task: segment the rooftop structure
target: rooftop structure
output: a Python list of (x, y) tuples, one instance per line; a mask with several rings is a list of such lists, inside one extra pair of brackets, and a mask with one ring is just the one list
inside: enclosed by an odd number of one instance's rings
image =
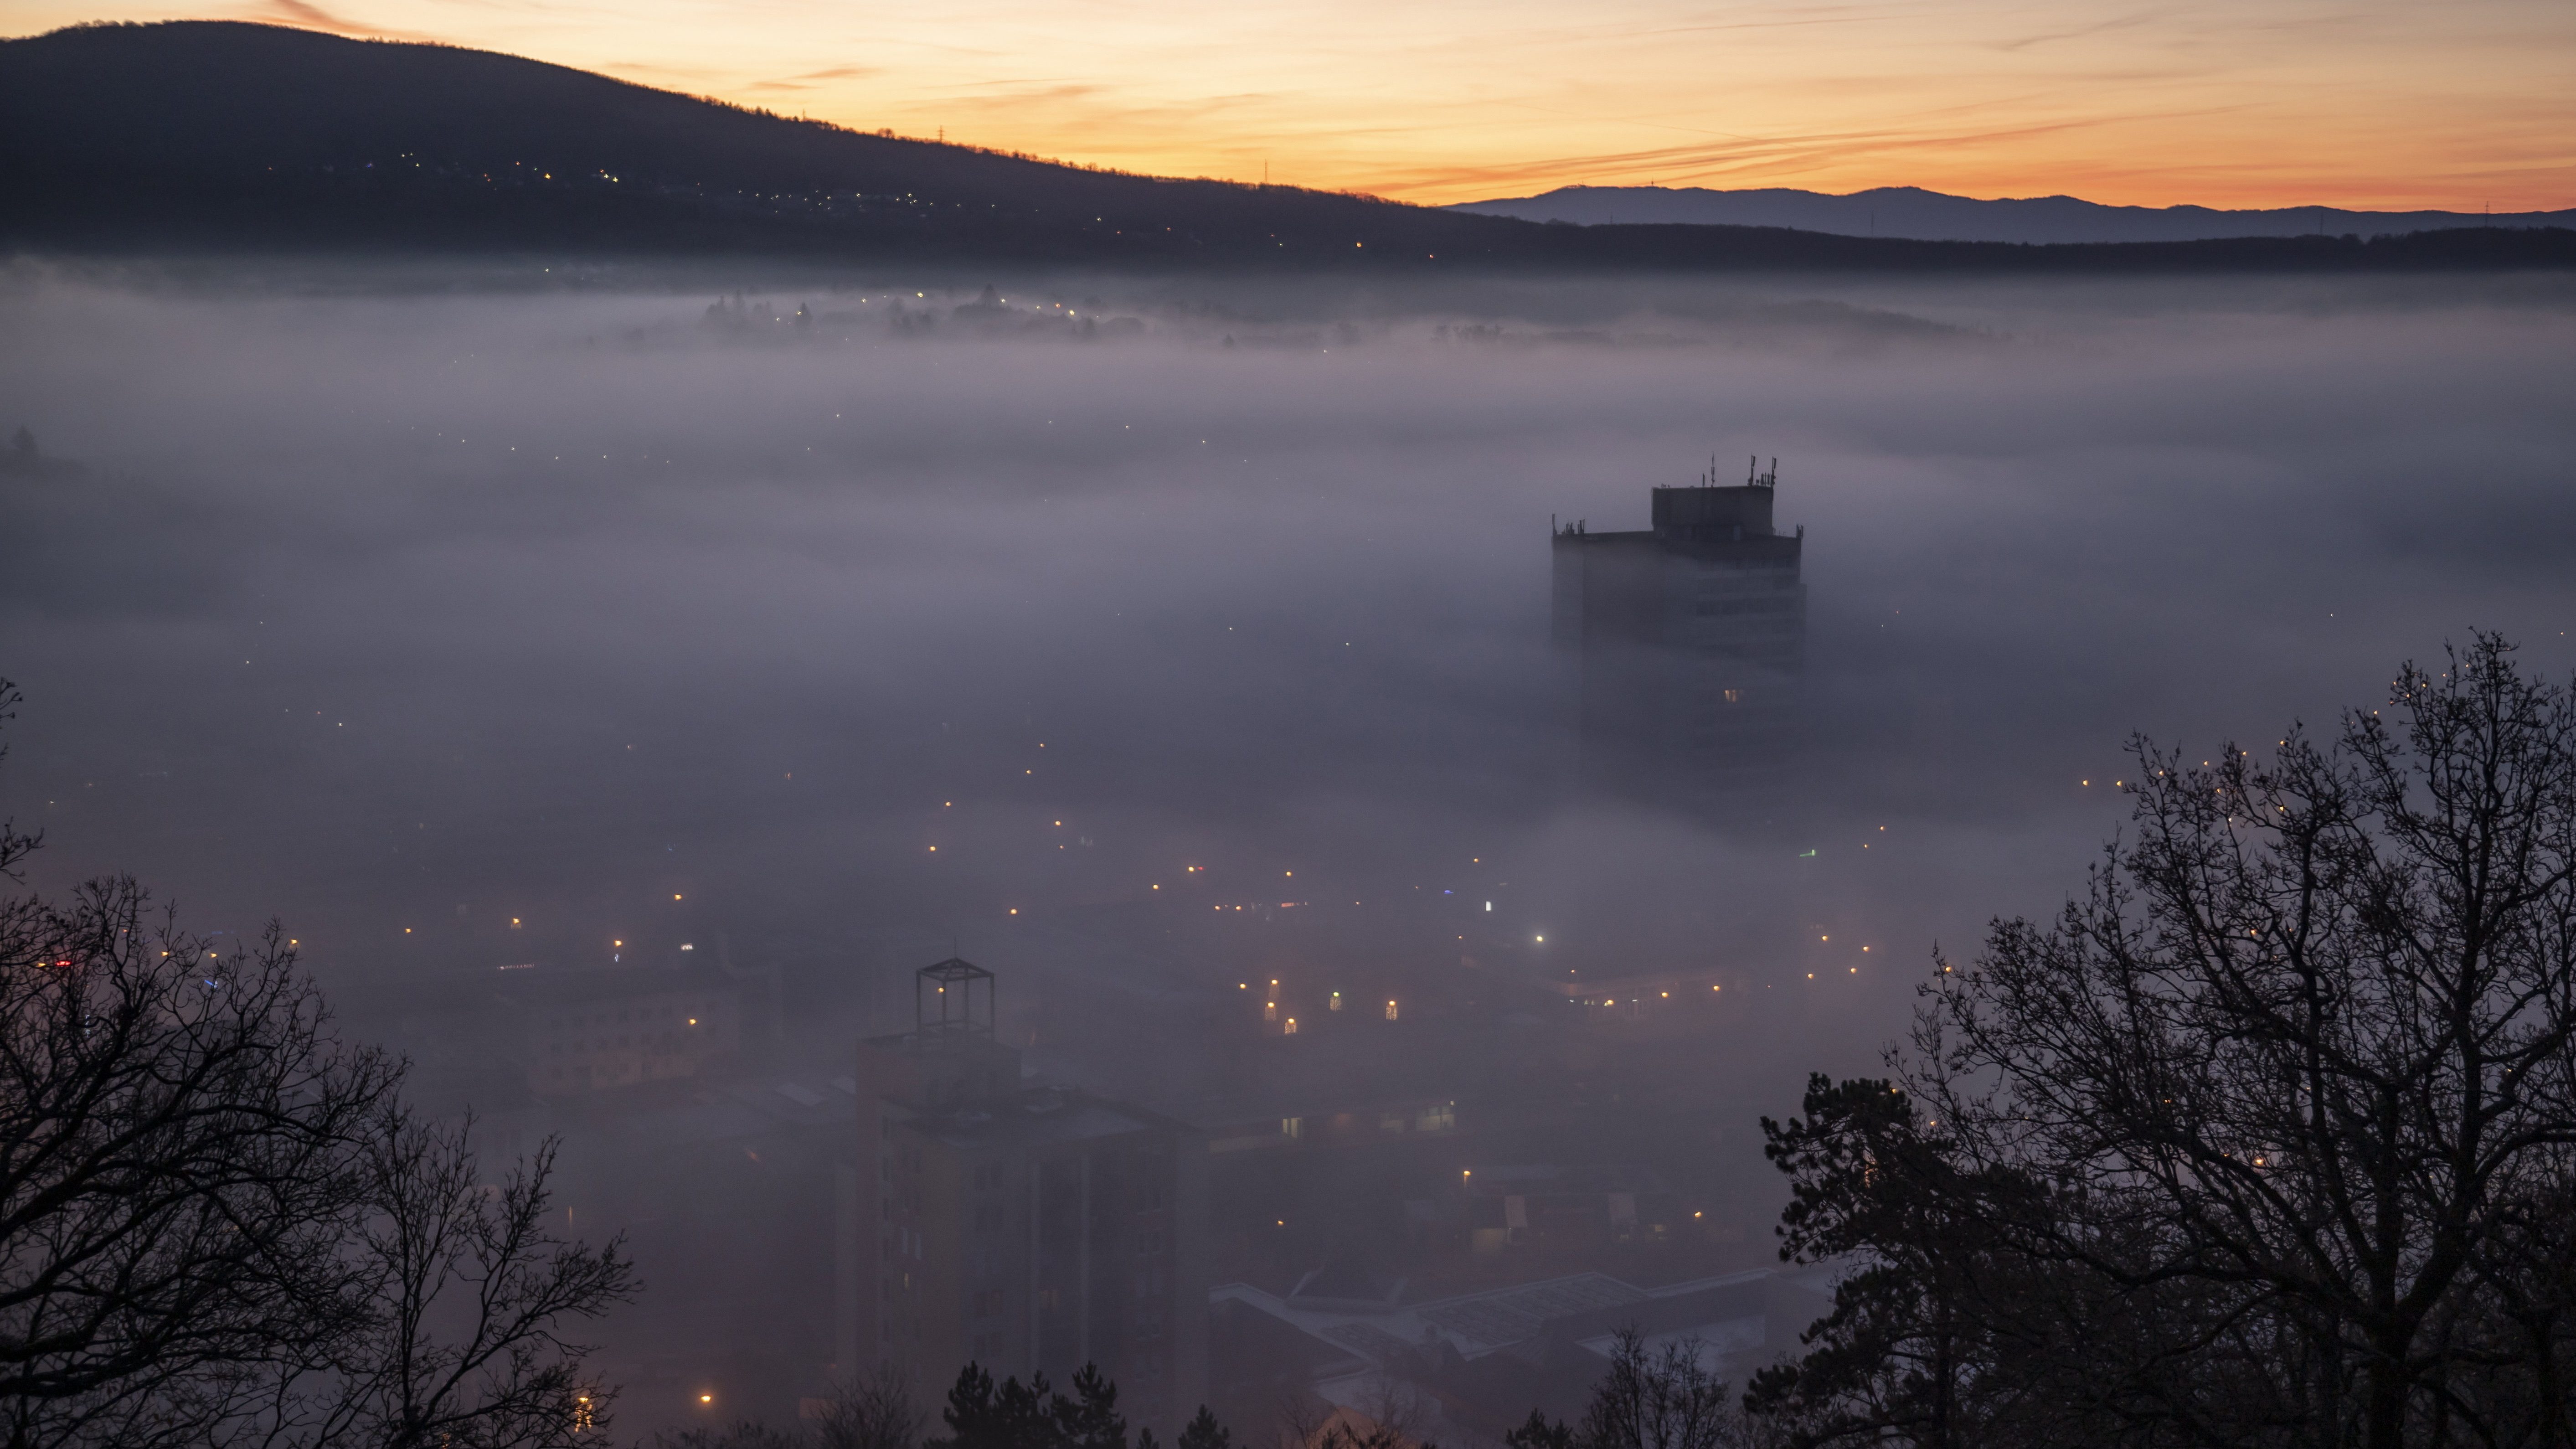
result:
[(1801, 576), (1804, 530), (1782, 535), (1773, 521), (1779, 476), (1775, 459), (1767, 471), (1749, 467), (1744, 483), (1720, 486), (1714, 462), (1696, 486), (1651, 489), (1649, 529), (1593, 533), (1584, 519), (1552, 527), (1552, 639), (1569, 669), (1585, 771), (1594, 781), (1661, 795), (1696, 793), (1777, 764), (1793, 742), (1796, 684), (1803, 670), (1805, 592)]
[(1186, 1125), (1132, 1105), (1023, 1082), (1019, 1053), (993, 1038), (994, 977), (969, 963), (951, 958), (917, 973), (914, 1030), (861, 1042), (857, 1058), (858, 1153), (842, 1190), (848, 1223), (842, 1273), (844, 1373), (888, 1365), (935, 1389), (971, 1360), (998, 1377), (1044, 1372), (1061, 1382), (1089, 1362), (1114, 1379), (1130, 1420), (1173, 1437), (1205, 1394), (1205, 1139)]
[(955, 1037), (990, 1039), (994, 1036), (994, 978), (992, 973), (954, 956), (918, 971), (915, 980), (916, 1035), (927, 1043)]

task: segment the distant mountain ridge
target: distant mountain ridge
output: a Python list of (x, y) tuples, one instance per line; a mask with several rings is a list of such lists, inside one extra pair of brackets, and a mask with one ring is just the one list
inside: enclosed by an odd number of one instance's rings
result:
[(1893, 239), (1741, 225), (1561, 226), (1291, 187), (1132, 175), (793, 119), (513, 56), (232, 21), (86, 25), (0, 44), (0, 251), (97, 256), (360, 254), (561, 258), (755, 256), (983, 269), (993, 261), (1057, 267), (1416, 274), (1464, 271), (1866, 271), (1958, 273), (2337, 272), (2576, 269), (2576, 230), (2444, 232), (2373, 242), (2307, 237), (2111, 246), (2028, 247)]
[(2250, 237), (2371, 236), (2491, 227), (2517, 228), (2576, 227), (2576, 209), (2487, 215), (2441, 211), (2371, 212), (2325, 207), (2225, 210), (2188, 205), (2160, 208), (2105, 205), (2062, 195), (2022, 199), (1976, 199), (1909, 187), (1883, 187), (1842, 195), (1786, 188), (1741, 189), (1569, 186), (1532, 196), (1461, 203), (1448, 209), (1472, 214), (1581, 225), (1681, 224), (1780, 227), (1835, 235), (1933, 241), (2039, 244), (2086, 244), (2199, 241)]

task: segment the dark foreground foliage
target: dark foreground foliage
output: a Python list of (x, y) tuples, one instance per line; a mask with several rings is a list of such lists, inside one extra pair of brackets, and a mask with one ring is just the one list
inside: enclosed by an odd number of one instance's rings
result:
[(1973, 966), (1939, 962), (1892, 1080), (1810, 1083), (1803, 1117), (1763, 1126), (1795, 1196), (1782, 1225), (1784, 1257), (1855, 1261), (1802, 1361), (1758, 1376), (1750, 1403), (1808, 1444), (2266, 1446), (2563, 1446), (2576, 1437), (2569, 1396), (2576, 1351), (2576, 696), (2521, 672), (2504, 640), (2483, 636), (2437, 671), (2404, 670), (2385, 708), (2352, 712), (2324, 744), (2295, 729), (2262, 752), (2231, 746), (2201, 762), (2139, 740), (2134, 841), (2113, 845), (2086, 893), (2051, 923), (1999, 921)]
[[(583, 1350), (560, 1334), (632, 1293), (634, 1277), (619, 1248), (559, 1242), (546, 1231), (551, 1144), (526, 1161), (488, 1172), (471, 1147), (469, 1123), (433, 1123), (402, 1103), (402, 1063), (336, 1038), (320, 996), (275, 927), (255, 944), (188, 934), (131, 879), (93, 881), (56, 900), (25, 893), (0, 900), (0, 1441), (12, 1446), (256, 1443), (280, 1449), (555, 1446), (605, 1423), (610, 1394), (582, 1377)], [(11, 877), (38, 842), (0, 824), (0, 871)], [(0, 683), (0, 721), (16, 696)]]

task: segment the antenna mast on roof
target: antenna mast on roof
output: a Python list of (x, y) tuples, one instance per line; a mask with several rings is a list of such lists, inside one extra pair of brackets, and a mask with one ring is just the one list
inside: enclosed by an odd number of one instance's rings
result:
[(990, 1039), (994, 1033), (995, 996), (993, 974), (955, 956), (916, 971), (916, 1043), (928, 1045), (959, 1037)]

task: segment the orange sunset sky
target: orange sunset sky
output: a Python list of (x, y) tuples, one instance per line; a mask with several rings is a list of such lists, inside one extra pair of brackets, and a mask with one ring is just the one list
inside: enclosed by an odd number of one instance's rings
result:
[(2416, 3), (1895, 0), (1891, 3), (1460, 0), (959, 0), (255, 0), (196, 6), (117, 0), (0, 0), (0, 30), (21, 36), (88, 19), (235, 18), (494, 49), (816, 119), (1151, 172), (1346, 188), (1428, 203), (1522, 194), (1571, 183), (1799, 187), (1833, 191), (1906, 184), (1978, 196), (2075, 195), (2109, 203), (2525, 210), (2576, 206), (2576, 0), (2420, 0)]

